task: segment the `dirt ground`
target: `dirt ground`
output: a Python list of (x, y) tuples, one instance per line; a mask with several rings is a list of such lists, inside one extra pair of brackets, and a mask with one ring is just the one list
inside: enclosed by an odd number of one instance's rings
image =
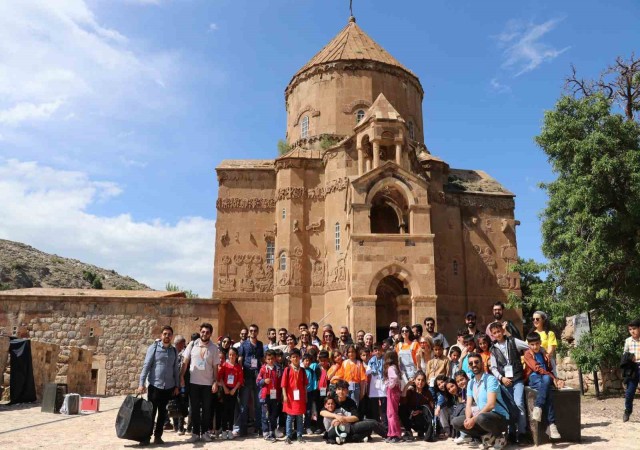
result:
[[(119, 440), (115, 433), (115, 417), (124, 397), (101, 398), (101, 413), (67, 416), (40, 412), (40, 405), (28, 405), (0, 406), (0, 449), (76, 449), (80, 448), (109, 449), (137, 447), (135, 442)], [(600, 400), (583, 396), (582, 403), (582, 442), (549, 444), (538, 447), (542, 449), (581, 447), (592, 449), (607, 448), (611, 450), (624, 449), (638, 449), (640, 434), (640, 413), (636, 412), (628, 423), (622, 423), (622, 410), (623, 398), (611, 398)], [(172, 432), (165, 432), (163, 438), (166, 442), (165, 447), (180, 449), (208, 447), (233, 448), (238, 450), (262, 448), (274, 446), (285, 446), (281, 440), (273, 445), (259, 438), (229, 441), (216, 441), (209, 443), (189, 444), (185, 442), (188, 436), (180, 436)], [(403, 447), (440, 449), (449, 448), (464, 448), (464, 446), (456, 446), (450, 440), (433, 443), (416, 442), (397, 444)], [(341, 447), (345, 449), (392, 447), (376, 436), (370, 444), (347, 444)], [(307, 448), (339, 448), (334, 446), (328, 447), (318, 436), (308, 438)], [(297, 448), (302, 446), (294, 443), (291, 447)], [(638, 409), (640, 412), (640, 404), (637, 398)]]

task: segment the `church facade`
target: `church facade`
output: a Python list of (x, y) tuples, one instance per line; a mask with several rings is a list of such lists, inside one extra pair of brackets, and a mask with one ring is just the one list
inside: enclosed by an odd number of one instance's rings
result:
[[(367, 35), (351, 17), (346, 27), (293, 76), (285, 91), (287, 118), (287, 152), (272, 160), (224, 160), (216, 169), (219, 185), (217, 208), (213, 298), (220, 301), (219, 322), (221, 332), (237, 331), (241, 326), (256, 322), (264, 331), (270, 326), (297, 329), (298, 323), (314, 321), (376, 332), (382, 338), (392, 320), (408, 326), (430, 316), (436, 318), (439, 329), (453, 339), (466, 311), (476, 311), (479, 323), (488, 323), (493, 302), (507, 299), (509, 292), (520, 293), (519, 275), (509, 269), (517, 260), (516, 228), (514, 195), (481, 170), (455, 169), (429, 151), (425, 145), (422, 115), (423, 89), (419, 79)], [(512, 310), (510, 319), (519, 319)]]

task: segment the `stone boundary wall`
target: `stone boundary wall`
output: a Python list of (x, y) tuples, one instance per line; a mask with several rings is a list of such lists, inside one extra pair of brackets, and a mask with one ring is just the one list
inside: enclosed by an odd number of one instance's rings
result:
[[(623, 380), (620, 369), (606, 369), (597, 372), (599, 391), (604, 394), (619, 395), (624, 395), (624, 388), (622, 384)], [(558, 357), (557, 362), (557, 371), (559, 377), (566, 380), (566, 386), (579, 389), (579, 373), (577, 365), (571, 357), (568, 356), (563, 358)], [(561, 334), (561, 338), (564, 344), (571, 347), (574, 346), (574, 316), (566, 317), (566, 324)], [(595, 385), (593, 373), (583, 373), (583, 386), (586, 393), (595, 395)], [(622, 355), (622, 347), (619, 354)]]
[[(17, 328), (16, 336), (60, 346), (60, 365), (57, 376), (67, 376), (68, 380), (87, 390), (84, 394), (100, 391), (95, 385), (98, 379), (106, 380), (102, 390), (107, 395), (119, 395), (131, 393), (136, 387), (147, 347), (159, 336), (163, 325), (168, 324), (172, 326), (175, 334), (183, 334), (188, 341), (192, 332), (197, 332), (201, 322), (210, 322), (214, 327), (214, 337), (218, 332), (218, 301), (209, 299), (191, 299), (171, 297), (144, 298), (140, 297), (100, 297), (98, 290), (95, 296), (83, 295), (74, 296), (70, 295), (45, 296), (35, 295), (9, 295), (0, 293), (0, 334), (9, 335)], [(106, 359), (105, 368), (106, 374), (91, 373), (91, 358), (83, 358), (80, 350), (72, 347), (78, 347)]]

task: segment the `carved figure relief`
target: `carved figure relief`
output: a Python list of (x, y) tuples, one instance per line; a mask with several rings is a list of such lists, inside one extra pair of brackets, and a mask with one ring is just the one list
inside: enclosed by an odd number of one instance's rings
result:
[(321, 218), (318, 222), (314, 222), (305, 227), (306, 230), (309, 231), (317, 233), (322, 231), (324, 227), (324, 219)]
[(319, 201), (324, 200), (327, 194), (344, 190), (348, 187), (349, 180), (346, 176), (342, 178), (335, 179), (327, 182), (324, 187), (318, 187), (306, 189), (302, 187), (287, 187), (278, 189), (276, 196), (277, 200), (300, 200), (306, 198)]
[[(221, 267), (219, 272), (218, 283), (219, 290), (223, 292), (234, 292), (238, 290), (242, 292), (272, 292), (274, 282), (272, 265), (266, 263), (261, 255), (257, 254), (237, 254), (232, 256), (225, 255), (220, 259)], [(243, 272), (238, 279), (238, 268), (242, 268)]]
[(299, 223), (297, 219), (293, 221), (293, 232), (296, 233), (300, 232), (301, 231), (299, 227)]
[(228, 232), (228, 230), (225, 230), (224, 234), (222, 235), (220, 239), (222, 244), (224, 247), (228, 246), (230, 242), (230, 238)]
[(495, 277), (495, 270), (497, 263), (493, 252), (490, 247), (482, 247), (478, 245), (474, 245), (474, 248), (488, 269), (480, 271), (480, 281), (483, 286), (489, 286), (494, 283)]
[(312, 285), (315, 287), (319, 287), (324, 286), (324, 265), (322, 261), (318, 260), (313, 262), (312, 279)]
[(333, 283), (341, 282), (346, 280), (345, 265), (345, 258), (340, 258), (337, 262), (336, 267), (333, 268), (330, 278), (330, 282)]

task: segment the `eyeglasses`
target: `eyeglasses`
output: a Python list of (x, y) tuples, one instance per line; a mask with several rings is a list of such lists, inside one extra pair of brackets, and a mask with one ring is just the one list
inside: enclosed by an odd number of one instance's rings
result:
[(538, 317), (534, 317), (532, 320), (535, 322), (536, 321), (541, 321), (542, 319)]
[(199, 333), (203, 334), (207, 334), (210, 335), (211, 333), (211, 332), (207, 330), (203, 330)]
[(254, 333), (258, 331), (255, 329), (251, 329), (250, 328), (249, 333)]
[(284, 336), (282, 335), (286, 335), (286, 332), (280, 332), (279, 335)]
[(403, 333), (409, 333), (410, 331), (411, 330), (404, 329), (400, 331)]
[(479, 366), (481, 365), (481, 361), (469, 361), (468, 364), (470, 366)]

